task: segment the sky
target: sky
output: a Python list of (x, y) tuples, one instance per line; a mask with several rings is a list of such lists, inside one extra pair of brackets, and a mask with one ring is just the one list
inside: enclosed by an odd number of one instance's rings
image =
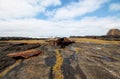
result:
[(113, 28), (117, 28), (120, 29), (120, 0), (0, 0), (0, 36), (8, 36), (13, 37), (11, 36), (24, 37), (49, 37), (51, 36), (56, 37), (62, 36), (60, 37), (69, 36), (78, 36), (95, 35), (99, 36), (100, 35), (105, 35), (109, 29)]

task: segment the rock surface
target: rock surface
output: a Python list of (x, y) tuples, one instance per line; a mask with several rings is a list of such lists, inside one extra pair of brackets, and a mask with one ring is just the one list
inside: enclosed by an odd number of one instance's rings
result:
[[(0, 79), (56, 79), (55, 76), (53, 67), (57, 65), (61, 68), (57, 68), (62, 70), (58, 71), (56, 69), (56, 72), (61, 73), (61, 74), (63, 77), (63, 79), (120, 79), (120, 48), (119, 50), (120, 45), (106, 44), (85, 43), (75, 43), (66, 47), (65, 49), (59, 49), (58, 47), (54, 46), (44, 45), (32, 44), (24, 44), (13, 46), (14, 44), (9, 45), (8, 43), (0, 43)], [(1, 75), (3, 72), (11, 66), (17, 63), (15, 62), (21, 59), (16, 59), (8, 57), (6, 55), (11, 52), (15, 52), (28, 50), (29, 49), (34, 49), (41, 50), (43, 53), (37, 56), (32, 57), (27, 59), (23, 59), (13, 68), (7, 72), (6, 73), (6, 74)], [(60, 60), (62, 56), (62, 59), (61, 64), (55, 62)], [(57, 53), (56, 54), (56, 49), (60, 51)], [(60, 59), (59, 57), (60, 55)]]
[(26, 58), (27, 58), (38, 55), (38, 54), (43, 53), (39, 50), (32, 49), (30, 50), (25, 50), (27, 51), (13, 53), (7, 54), (8, 57), (19, 58), (19, 57)]

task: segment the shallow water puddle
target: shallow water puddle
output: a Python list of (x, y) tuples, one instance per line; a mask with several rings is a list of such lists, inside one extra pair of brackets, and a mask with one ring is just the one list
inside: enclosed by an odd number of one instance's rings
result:
[(109, 57), (104, 56), (99, 58), (110, 62), (118, 61), (114, 59)]

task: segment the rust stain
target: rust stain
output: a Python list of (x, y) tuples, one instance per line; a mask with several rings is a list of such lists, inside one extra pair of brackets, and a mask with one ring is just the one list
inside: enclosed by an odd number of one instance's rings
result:
[(39, 54), (42, 53), (40, 50), (32, 49), (30, 50), (25, 50), (27, 51), (13, 53), (7, 54), (7, 56), (12, 57), (17, 57), (30, 58), (31, 57)]

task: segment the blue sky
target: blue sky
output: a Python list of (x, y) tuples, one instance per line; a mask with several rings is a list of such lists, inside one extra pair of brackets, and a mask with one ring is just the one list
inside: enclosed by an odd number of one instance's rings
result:
[(0, 0), (0, 36), (21, 36), (28, 37), (55, 36), (70, 36), (77, 35), (75, 36), (94, 35), (105, 35), (108, 30), (112, 28), (116, 28), (120, 29), (120, 0)]

